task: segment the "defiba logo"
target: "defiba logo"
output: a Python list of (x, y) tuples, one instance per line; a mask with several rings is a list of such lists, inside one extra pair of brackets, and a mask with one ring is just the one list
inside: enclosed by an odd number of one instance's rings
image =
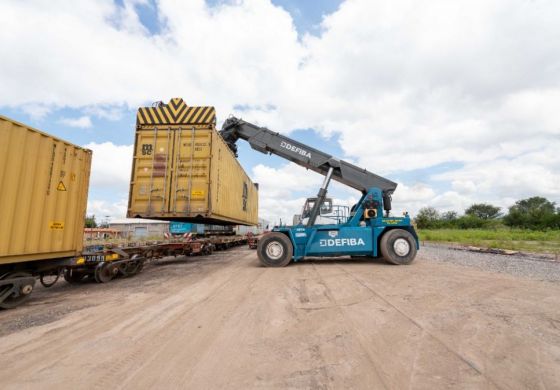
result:
[(297, 153), (310, 159), (311, 159), (311, 153), (301, 148), (290, 144), (285, 141), (281, 141), (281, 142), (280, 146), (293, 152)]
[(338, 236), (338, 231), (334, 230), (336, 231), (329, 231), (328, 233), (329, 237), (334, 238)]
[(338, 238), (336, 239), (323, 239), (319, 240), (320, 247), (332, 247), (353, 246), (365, 246), (365, 241), (361, 238)]

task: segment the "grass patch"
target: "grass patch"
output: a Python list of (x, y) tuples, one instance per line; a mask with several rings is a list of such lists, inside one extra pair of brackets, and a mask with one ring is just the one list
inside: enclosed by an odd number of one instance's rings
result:
[(560, 254), (560, 230), (541, 231), (514, 229), (498, 229), (423, 229), (418, 231), (421, 241), (446, 242), (489, 248), (495, 248), (534, 252)]

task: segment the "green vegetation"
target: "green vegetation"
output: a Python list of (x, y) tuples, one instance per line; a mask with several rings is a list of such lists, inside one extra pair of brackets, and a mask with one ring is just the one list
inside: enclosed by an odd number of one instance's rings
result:
[(533, 197), (518, 201), (508, 209), (508, 213), (501, 218), (500, 208), (489, 204), (474, 204), (465, 210), (465, 214), (460, 217), (456, 211), (448, 211), (442, 214), (432, 207), (426, 207), (420, 210), (415, 219), (421, 240), (430, 241), (449, 242), (482, 247), (506, 249), (560, 254), (560, 209), (555, 208), (555, 203), (541, 197)]
[(489, 248), (497, 248), (532, 252), (560, 254), (560, 230), (540, 231), (517, 229), (500, 228), (496, 229), (419, 229), (418, 233), (422, 241), (445, 242)]
[(509, 214), (504, 217), (504, 223), (509, 226), (526, 228), (531, 229), (542, 229), (551, 228), (560, 229), (560, 210), (555, 208), (555, 203), (541, 197), (533, 197), (531, 198), (518, 201), (514, 205), (509, 208)]
[(97, 224), (95, 215), (90, 215), (92, 216), (86, 216), (85, 221), (85, 228), (95, 228), (98, 226)]

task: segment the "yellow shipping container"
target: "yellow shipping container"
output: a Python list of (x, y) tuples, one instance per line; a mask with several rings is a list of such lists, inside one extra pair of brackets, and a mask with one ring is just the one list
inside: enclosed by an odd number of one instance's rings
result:
[(174, 98), (167, 104), (160, 104), (155, 107), (143, 107), (138, 110), (136, 136), (127, 216), (133, 218), (143, 218), (200, 223), (256, 225), (258, 221), (258, 186), (252, 182), (215, 128), (216, 119), (214, 107), (188, 107), (181, 98)]
[(28, 261), (72, 257), (79, 254), (83, 246), (83, 236), (92, 152), (51, 136), (0, 115), (0, 265)]

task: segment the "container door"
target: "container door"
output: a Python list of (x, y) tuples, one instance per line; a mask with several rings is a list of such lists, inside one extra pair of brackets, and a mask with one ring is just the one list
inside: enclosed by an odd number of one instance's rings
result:
[(194, 216), (198, 214), (204, 214), (209, 212), (208, 193), (209, 188), (211, 155), (212, 131), (207, 128), (203, 128), (196, 126), (179, 127), (175, 132), (175, 139), (173, 169), (173, 175), (170, 185), (170, 212), (174, 215)]
[(135, 164), (132, 193), (134, 207), (130, 214), (149, 215), (155, 215), (168, 212), (169, 208), (169, 184), (171, 180), (171, 169), (172, 149), (174, 133), (171, 129), (159, 127), (150, 129), (141, 130), (137, 132), (137, 137), (135, 156)]

